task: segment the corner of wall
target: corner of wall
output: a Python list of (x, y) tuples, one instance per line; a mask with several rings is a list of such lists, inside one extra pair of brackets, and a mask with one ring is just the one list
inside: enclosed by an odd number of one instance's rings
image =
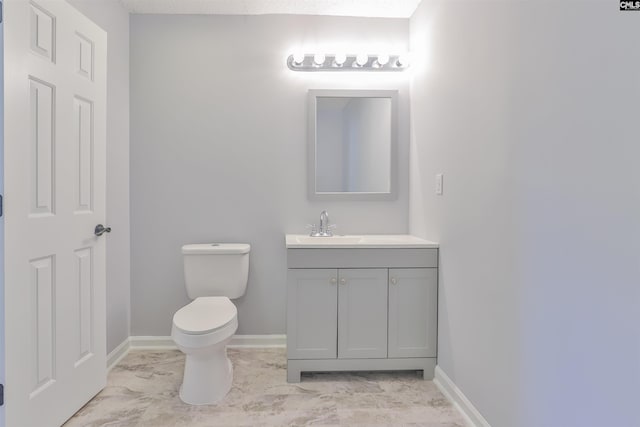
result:
[(490, 425), (466, 396), (440, 367), (436, 365), (434, 383), (444, 395), (462, 415), (469, 427), (491, 427)]

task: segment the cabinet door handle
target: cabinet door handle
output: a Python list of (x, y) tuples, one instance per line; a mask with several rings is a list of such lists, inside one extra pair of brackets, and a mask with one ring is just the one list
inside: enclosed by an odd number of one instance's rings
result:
[(331, 284), (334, 285), (337, 283), (337, 279), (334, 277), (335, 278), (331, 278), (330, 281)]
[(346, 280), (345, 278), (341, 278), (340, 280), (340, 284), (343, 285), (345, 285), (347, 281)]
[(396, 285), (398, 283), (398, 279), (396, 278), (391, 278), (390, 281), (392, 285)]

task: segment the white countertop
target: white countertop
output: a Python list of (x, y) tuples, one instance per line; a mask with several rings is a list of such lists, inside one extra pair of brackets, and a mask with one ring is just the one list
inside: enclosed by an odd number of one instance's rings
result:
[(411, 235), (335, 235), (331, 237), (312, 237), (308, 235), (292, 234), (286, 234), (286, 249), (305, 249), (354, 248), (378, 248), (382, 249), (387, 248), (438, 248), (438, 243), (419, 238)]

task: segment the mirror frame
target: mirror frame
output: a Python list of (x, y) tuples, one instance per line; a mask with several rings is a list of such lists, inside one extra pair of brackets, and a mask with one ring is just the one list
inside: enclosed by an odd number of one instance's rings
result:
[[(308, 91), (308, 128), (307, 145), (308, 157), (307, 166), (308, 196), (310, 200), (375, 201), (385, 201), (396, 200), (398, 196), (397, 187), (398, 161), (398, 90), (336, 90), (314, 89)], [(387, 98), (391, 99), (390, 148), (390, 183), (389, 192), (316, 192), (316, 147), (317, 125), (316, 121), (317, 99), (326, 97), (338, 98)]]

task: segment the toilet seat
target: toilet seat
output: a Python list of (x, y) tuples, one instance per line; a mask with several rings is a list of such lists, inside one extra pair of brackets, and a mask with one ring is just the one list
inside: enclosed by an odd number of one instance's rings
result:
[(237, 325), (237, 310), (234, 304), (226, 297), (200, 297), (178, 310), (173, 317), (173, 327), (178, 331), (187, 335), (203, 335), (212, 333), (224, 328), (232, 322)]

